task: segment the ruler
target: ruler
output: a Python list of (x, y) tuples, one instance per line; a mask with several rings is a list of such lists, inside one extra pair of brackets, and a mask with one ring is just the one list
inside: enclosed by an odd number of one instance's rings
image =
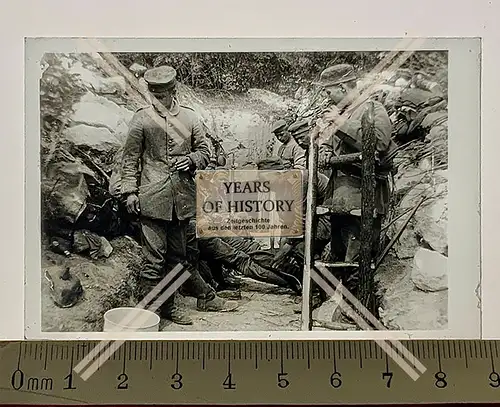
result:
[(27, 342), (9, 343), (0, 347), (0, 404), (141, 404), (146, 403), (171, 404), (373, 404), (459, 402), (500, 402), (500, 341), (401, 341), (427, 369), (416, 381), (409, 377), (378, 345), (371, 341), (268, 341), (200, 342), (136, 341), (126, 342), (114, 352), (110, 352), (96, 371), (85, 380), (73, 369), (98, 342)]

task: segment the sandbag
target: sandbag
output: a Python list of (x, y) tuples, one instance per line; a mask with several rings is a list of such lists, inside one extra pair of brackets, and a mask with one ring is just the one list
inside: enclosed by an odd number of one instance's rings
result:
[(85, 209), (90, 195), (88, 186), (85, 176), (96, 178), (94, 172), (81, 162), (81, 160), (74, 157), (69, 153), (63, 150), (61, 150), (56, 153), (51, 161), (48, 165), (44, 179), (42, 181), (42, 188), (43, 208), (50, 219), (58, 220), (67, 222), (74, 224)]

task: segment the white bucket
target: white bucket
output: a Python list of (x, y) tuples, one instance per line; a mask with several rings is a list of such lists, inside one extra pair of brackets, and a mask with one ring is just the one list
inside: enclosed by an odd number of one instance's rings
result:
[(118, 331), (129, 332), (155, 332), (159, 331), (160, 317), (153, 312), (141, 308), (123, 307), (108, 310), (104, 315), (104, 325), (103, 332), (114, 332)]

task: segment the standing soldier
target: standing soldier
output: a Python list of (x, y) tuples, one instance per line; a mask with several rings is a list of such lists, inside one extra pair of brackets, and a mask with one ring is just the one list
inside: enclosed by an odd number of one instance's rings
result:
[[(236, 306), (234, 302), (226, 302), (217, 296), (215, 292), (200, 276), (197, 263), (198, 255), (197, 242), (193, 238), (188, 244), (187, 229), (189, 221), (195, 214), (196, 189), (193, 176), (196, 170), (204, 169), (209, 161), (209, 147), (200, 122), (192, 109), (179, 105), (176, 99), (176, 70), (169, 66), (161, 66), (147, 71), (144, 76), (149, 91), (153, 97), (151, 105), (139, 109), (132, 118), (128, 135), (124, 148), (122, 162), (122, 180), (121, 191), (125, 198), (128, 211), (139, 216), (146, 264), (141, 273), (145, 288), (149, 291), (171, 270), (179, 263), (192, 273), (185, 285), (196, 295), (198, 309), (205, 311), (217, 311), (228, 310)], [(192, 320), (177, 308), (172, 295), (160, 308), (160, 315), (179, 324), (192, 324)]]
[[(332, 157), (361, 151), (362, 133), (361, 118), (366, 110), (370, 96), (362, 95), (357, 91), (356, 84), (357, 76), (354, 71), (354, 67), (348, 64), (340, 64), (325, 69), (320, 76), (320, 84), (333, 105), (322, 117), (325, 122), (330, 123), (326, 129), (327, 139), (320, 147), (320, 165), (327, 167)], [(348, 202), (357, 208), (349, 215), (338, 215), (335, 222), (336, 244), (331, 250), (341, 257), (340, 261), (353, 261), (359, 251), (360, 216), (361, 204), (361, 167), (357, 165), (343, 165), (334, 176), (332, 202), (336, 203)], [(396, 145), (391, 139), (392, 129), (392, 124), (385, 108), (381, 103), (371, 100), (374, 105), (374, 114), (377, 160), (375, 201), (376, 215), (374, 222), (374, 251), (378, 249), (382, 220), (388, 209), (390, 194), (389, 176), (392, 170), (392, 160), (384, 160)]]
[(276, 138), (281, 144), (278, 150), (277, 156), (293, 169), (306, 169), (306, 161), (304, 149), (300, 147), (292, 137), (288, 130), (288, 126), (285, 120), (279, 120), (273, 125), (272, 130)]

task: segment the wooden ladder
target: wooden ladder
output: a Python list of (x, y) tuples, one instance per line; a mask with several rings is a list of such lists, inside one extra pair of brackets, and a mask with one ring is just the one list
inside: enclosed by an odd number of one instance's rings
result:
[[(319, 146), (317, 142), (318, 132), (316, 128), (311, 132), (308, 154), (308, 183), (306, 205), (305, 240), (302, 313), (301, 330), (312, 331), (313, 321), (312, 317), (311, 272), (315, 266), (323, 266), (327, 268), (348, 268), (359, 269), (359, 300), (369, 311), (374, 312), (375, 303), (373, 294), (374, 286), (374, 274), (375, 266), (372, 260), (373, 234), (375, 210), (375, 194), (376, 178), (375, 173), (376, 149), (374, 131), (374, 108), (371, 102), (361, 119), (362, 129), (362, 149), (361, 153), (348, 154), (333, 158), (329, 163), (334, 167), (356, 163), (361, 163), (361, 222), (359, 262), (339, 262), (327, 263), (314, 261), (314, 242), (316, 218), (320, 216), (339, 214), (351, 214), (344, 211), (326, 206), (320, 206), (316, 205), (317, 185), (318, 159)], [(331, 221), (332, 230), (336, 225)]]

